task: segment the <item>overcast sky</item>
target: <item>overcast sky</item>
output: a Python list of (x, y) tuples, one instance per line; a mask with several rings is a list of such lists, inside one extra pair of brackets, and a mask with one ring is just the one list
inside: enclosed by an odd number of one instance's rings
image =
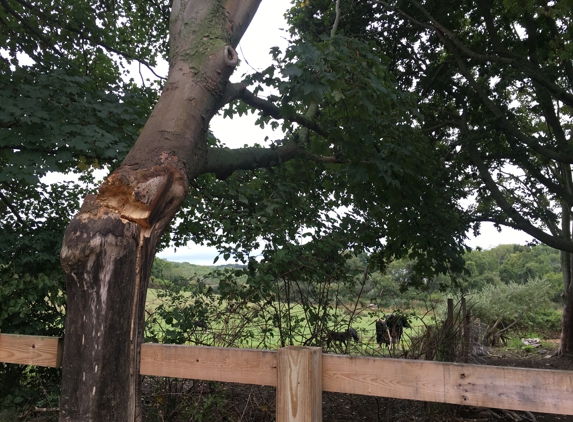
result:
[[(283, 16), (290, 4), (290, 0), (263, 0), (259, 9), (243, 38), (237, 50), (242, 63), (230, 80), (234, 81), (240, 81), (243, 74), (252, 69), (261, 70), (268, 66), (271, 62), (269, 51), (271, 47), (278, 46), (284, 50), (288, 34), (285, 32), (286, 26)], [(211, 128), (217, 137), (230, 147), (234, 148), (257, 142), (262, 144), (265, 136), (275, 138), (270, 130), (263, 130), (253, 124), (255, 117), (243, 117), (231, 120), (217, 117), (211, 122)], [(511, 243), (524, 244), (533, 238), (520, 232), (505, 227), (500, 234), (489, 222), (482, 225), (481, 235), (477, 238), (470, 236), (469, 246), (488, 249), (497, 245)], [(158, 254), (161, 258), (181, 262), (188, 262), (200, 265), (212, 265), (214, 259), (217, 254), (215, 248), (209, 248), (197, 245), (189, 245), (174, 252), (173, 248), (169, 248)], [(222, 257), (217, 264), (223, 264)]]

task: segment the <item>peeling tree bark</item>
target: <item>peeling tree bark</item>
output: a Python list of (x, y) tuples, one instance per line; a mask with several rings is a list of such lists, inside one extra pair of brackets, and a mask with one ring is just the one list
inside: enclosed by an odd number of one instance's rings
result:
[(150, 271), (159, 239), (185, 199), (190, 181), (206, 170), (206, 133), (209, 122), (220, 106), (225, 86), (237, 62), (235, 48), (255, 13), (261, 0), (174, 0), (170, 25), (170, 72), (165, 88), (138, 140), (121, 165), (102, 185), (97, 196), (89, 195), (67, 229), (62, 247), (61, 260), (66, 278), (68, 299), (60, 406), (60, 421), (141, 421), (139, 367), (140, 346), (143, 336), (144, 308)]

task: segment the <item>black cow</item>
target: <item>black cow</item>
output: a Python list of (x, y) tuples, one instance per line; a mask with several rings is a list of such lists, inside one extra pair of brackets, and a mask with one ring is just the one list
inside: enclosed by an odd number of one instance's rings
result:
[(400, 343), (404, 328), (409, 328), (411, 327), (407, 317), (405, 315), (395, 314), (390, 314), (385, 320), (380, 318), (376, 320), (376, 339), (379, 349), (383, 342), (389, 348), (394, 346)]
[(194, 323), (195, 326), (203, 329), (204, 330), (208, 330), (208, 325), (205, 321), (199, 320), (195, 320)]
[(352, 338), (356, 342), (360, 341), (356, 330), (350, 327), (348, 329), (342, 332), (328, 331), (327, 334), (327, 347), (330, 347), (331, 343), (334, 341), (342, 343), (346, 346), (348, 341)]

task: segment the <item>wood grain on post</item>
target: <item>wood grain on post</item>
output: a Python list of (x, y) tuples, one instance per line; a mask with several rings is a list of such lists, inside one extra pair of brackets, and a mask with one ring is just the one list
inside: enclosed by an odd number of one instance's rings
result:
[(291, 346), (277, 350), (277, 405), (276, 422), (322, 422), (322, 349), (318, 347), (305, 347)]
[(61, 367), (63, 348), (62, 339), (55, 337), (34, 336), (10, 334), (0, 334), (0, 362), (51, 367)]

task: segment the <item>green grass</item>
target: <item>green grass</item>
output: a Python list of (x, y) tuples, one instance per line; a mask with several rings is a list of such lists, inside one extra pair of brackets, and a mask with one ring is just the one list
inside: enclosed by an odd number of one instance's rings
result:
[[(231, 344), (235, 347), (257, 348), (262, 345), (269, 349), (275, 349), (280, 347), (279, 331), (268, 318), (270, 314), (268, 306), (263, 307), (253, 303), (241, 311), (248, 313), (250, 318), (259, 311), (258, 317), (253, 317), (245, 327), (241, 328), (245, 317), (240, 315), (233, 316), (227, 315), (218, 320), (209, 319), (210, 329), (208, 333), (197, 330), (191, 343), (221, 345), (221, 341), (216, 336), (226, 339), (235, 335), (237, 330), (242, 329), (241, 335)], [(353, 316), (352, 327), (359, 331), (360, 343), (351, 342), (347, 350), (343, 350), (337, 345), (331, 345), (331, 351), (362, 355), (387, 355), (388, 352), (385, 347), (377, 349), (374, 323), (377, 318), (392, 313), (391, 309), (373, 311), (366, 309)], [(299, 319), (299, 325), (293, 337), (293, 344), (301, 344), (310, 337), (311, 329), (305, 317), (304, 308), (300, 305), (293, 305), (290, 310), (290, 320), (296, 324), (296, 320)], [(402, 341), (404, 347), (408, 348), (410, 343), (410, 336), (417, 336), (424, 322), (414, 316), (411, 320), (412, 328), (405, 329)], [(163, 300), (155, 289), (149, 289), (147, 298), (146, 309), (152, 313)], [(328, 329), (342, 331), (346, 329), (349, 316), (345, 314), (344, 309), (337, 309), (335, 319), (339, 321), (338, 325), (331, 324)], [(219, 313), (224, 313), (228, 302), (224, 302), (220, 305), (213, 305), (212, 314)], [(165, 329), (169, 329), (164, 322), (158, 322)], [(184, 293), (184, 296), (188, 296), (191, 302), (191, 293)], [(287, 319), (283, 317), (283, 324), (287, 323)], [(156, 325), (155, 329), (161, 328)]]

